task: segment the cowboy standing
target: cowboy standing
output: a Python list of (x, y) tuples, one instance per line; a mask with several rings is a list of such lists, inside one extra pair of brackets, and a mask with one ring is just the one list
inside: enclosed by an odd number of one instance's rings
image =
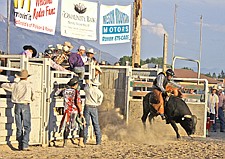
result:
[[(153, 83), (153, 92), (155, 96), (156, 100), (160, 103), (154, 104), (156, 103), (152, 103), (153, 106), (158, 112), (162, 118), (163, 121), (165, 119), (164, 110), (164, 105), (163, 94), (166, 94), (166, 91), (168, 88), (167, 86), (169, 82), (170, 83), (175, 86), (179, 88), (183, 88), (182, 87), (173, 81), (171, 81), (172, 77), (175, 75), (173, 70), (172, 69), (168, 69), (164, 74), (164, 72), (160, 72), (157, 76), (154, 82)], [(172, 89), (172, 93), (174, 93), (174, 96), (178, 96), (178, 90), (177, 88), (170, 88), (171, 89)]]
[(218, 86), (218, 96), (219, 100), (218, 107), (218, 117), (220, 121), (220, 132), (224, 132), (225, 130), (225, 120), (224, 116), (225, 100), (225, 95), (223, 93), (223, 88), (220, 86)]
[[(208, 97), (208, 108), (210, 120), (210, 123), (213, 123), (213, 130), (211, 131), (216, 132), (216, 120), (218, 117), (218, 108), (219, 98), (216, 93), (217, 93), (217, 86), (213, 86), (211, 90), (211, 92)], [(211, 124), (210, 125), (211, 127)]]
[(28, 145), (29, 140), (29, 136), (31, 129), (31, 121), (30, 104), (33, 100), (33, 93), (32, 88), (30, 84), (27, 80), (29, 75), (27, 70), (23, 70), (19, 73), (21, 74), (15, 75), (21, 80), (17, 83), (4, 83), (0, 86), (4, 89), (13, 93), (11, 99), (14, 104), (15, 102), (15, 118), (17, 130), (16, 133), (16, 138), (19, 143), (18, 146), (19, 150), (30, 150), (28, 149), (29, 143)]
[(85, 93), (85, 100), (84, 115), (86, 123), (86, 125), (84, 133), (84, 143), (86, 144), (88, 136), (88, 128), (90, 125), (90, 118), (91, 118), (94, 129), (95, 134), (96, 138), (96, 144), (99, 145), (101, 144), (101, 132), (98, 117), (98, 106), (100, 106), (103, 100), (103, 94), (101, 90), (97, 87), (102, 84), (95, 79), (91, 79), (89, 83), (86, 84), (84, 89)]

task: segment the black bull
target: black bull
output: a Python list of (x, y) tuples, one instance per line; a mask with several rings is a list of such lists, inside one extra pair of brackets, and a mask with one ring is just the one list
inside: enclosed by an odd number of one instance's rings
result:
[[(170, 96), (168, 100), (165, 105), (165, 115), (167, 118), (167, 123), (170, 123), (175, 131), (178, 139), (179, 137), (180, 139), (180, 135), (178, 131), (178, 127), (177, 127), (176, 123), (180, 123), (180, 124), (185, 130), (188, 136), (189, 136), (195, 133), (195, 129), (197, 122), (197, 118), (194, 114), (193, 116), (189, 108), (185, 102), (180, 98), (178, 97)], [(150, 91), (143, 99), (143, 114), (142, 118), (141, 118), (144, 125), (145, 130), (146, 128), (146, 120), (149, 115), (149, 119), (150, 123), (152, 123), (152, 119), (158, 115), (157, 111), (154, 109), (150, 103), (153, 103), (154, 101), (154, 94), (151, 92)]]

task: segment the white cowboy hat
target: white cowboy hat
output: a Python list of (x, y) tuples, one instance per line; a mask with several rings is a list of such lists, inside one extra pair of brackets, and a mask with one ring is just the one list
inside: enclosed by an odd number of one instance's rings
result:
[(63, 49), (63, 45), (61, 44), (56, 44), (56, 48), (59, 50), (62, 50)]
[(99, 65), (96, 65), (95, 68), (97, 70), (100, 72), (101, 75), (102, 71)]
[(212, 90), (217, 90), (218, 88), (215, 84), (212, 88)]
[(91, 79), (90, 82), (90, 84), (98, 86), (102, 85), (101, 84), (97, 79)]
[(73, 48), (73, 46), (70, 42), (66, 41), (64, 42), (64, 46), (68, 46), (71, 51)]
[(220, 86), (218, 86), (218, 90), (222, 90), (224, 89)]
[(95, 53), (93, 48), (91, 48), (87, 50), (86, 53), (93, 54), (97, 54)]
[(80, 50), (84, 50), (85, 51), (86, 50), (85, 47), (81, 45), (78, 50), (79, 51)]

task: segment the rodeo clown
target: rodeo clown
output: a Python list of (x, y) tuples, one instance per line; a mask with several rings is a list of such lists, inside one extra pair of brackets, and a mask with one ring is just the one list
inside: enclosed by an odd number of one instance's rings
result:
[(69, 87), (65, 89), (60, 89), (56, 91), (55, 95), (58, 96), (63, 96), (64, 100), (64, 114), (61, 121), (59, 129), (59, 131), (60, 133), (64, 126), (63, 138), (64, 138), (63, 142), (63, 146), (66, 146), (68, 137), (71, 132), (72, 137), (73, 135), (74, 130), (75, 132), (78, 131), (79, 133), (79, 141), (78, 145), (82, 147), (84, 147), (85, 146), (83, 142), (84, 132), (84, 128), (85, 122), (82, 111), (81, 99), (79, 90), (76, 88), (78, 88), (78, 84), (79, 78), (77, 77), (73, 77), (67, 84)]

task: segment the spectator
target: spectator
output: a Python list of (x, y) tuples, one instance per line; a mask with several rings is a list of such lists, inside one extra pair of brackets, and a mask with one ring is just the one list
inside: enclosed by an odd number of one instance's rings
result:
[(117, 63), (114, 63), (114, 66), (120, 66), (119, 62), (115, 62)]
[[(189, 102), (200, 102), (200, 100), (196, 99), (191, 99), (189, 98), (184, 101)], [(196, 94), (194, 89), (190, 89), (189, 92), (189, 94)]]
[(63, 45), (62, 50), (65, 52), (70, 52), (73, 48), (73, 46), (70, 42), (66, 41), (65, 41)]
[(84, 119), (82, 110), (82, 107), (80, 93), (78, 89), (78, 84), (79, 78), (77, 77), (72, 78), (67, 84), (70, 87), (66, 89), (60, 89), (56, 91), (55, 95), (62, 95), (64, 99), (64, 114), (60, 124), (59, 132), (61, 132), (63, 125), (65, 125), (64, 131), (63, 135), (64, 139), (63, 145), (66, 146), (68, 137), (70, 132), (72, 133), (73, 132), (77, 130), (79, 131), (79, 141), (78, 145), (82, 147), (84, 147), (83, 139), (84, 135), (84, 120), (82, 123), (82, 119)]
[(96, 138), (96, 144), (99, 145), (101, 144), (101, 132), (99, 124), (98, 115), (98, 106), (100, 106), (103, 100), (103, 95), (102, 91), (98, 89), (98, 86), (102, 84), (95, 79), (91, 79), (89, 83), (86, 84), (84, 90), (86, 95), (85, 98), (84, 116), (86, 121), (86, 124), (84, 132), (84, 144), (88, 143), (87, 142), (88, 136), (88, 128), (90, 125), (90, 118), (92, 121)]
[(24, 47), (23, 45), (24, 52), (23, 50), (22, 55), (26, 55), (26, 57), (31, 58), (36, 57), (37, 53), (36, 49), (32, 46), (30, 45), (25, 45)]
[(106, 61), (102, 60), (100, 64), (101, 65), (106, 65)]
[(138, 63), (134, 63), (134, 68), (141, 68), (141, 67)]
[(218, 116), (218, 107), (219, 99), (216, 93), (217, 91), (217, 90), (216, 86), (213, 86), (211, 90), (211, 93), (209, 94), (208, 101), (208, 108), (210, 120), (211, 123), (213, 123), (213, 130), (211, 131), (216, 132), (216, 119)]
[(103, 74), (102, 73), (102, 71), (99, 65), (96, 65), (95, 68), (95, 80), (96, 78), (99, 82), (99, 75)]
[(96, 66), (97, 64), (98, 66), (98, 62), (95, 58), (94, 55), (96, 54), (93, 49), (94, 48), (91, 48), (87, 50), (86, 53), (86, 57), (88, 58), (85, 59), (85, 63), (89, 64), (87, 63), (91, 62), (94, 62)]
[(223, 92), (223, 89), (220, 85), (218, 88), (218, 95), (219, 99), (218, 108), (218, 117), (220, 121), (220, 132), (224, 132), (225, 130), (225, 122), (224, 115), (225, 101), (225, 95), (221, 92)]
[(80, 46), (77, 53), (74, 53), (70, 54), (69, 60), (70, 70), (73, 71), (73, 72), (78, 74), (81, 81), (84, 77), (84, 74), (85, 70), (84, 63), (82, 59), (82, 56), (85, 52), (85, 48), (84, 46)]
[(21, 80), (17, 83), (2, 83), (1, 87), (6, 90), (12, 92), (12, 96), (11, 99), (14, 104), (15, 102), (15, 118), (17, 131), (16, 132), (16, 139), (18, 142), (18, 149), (21, 150), (29, 150), (29, 137), (31, 129), (31, 121), (30, 104), (33, 100), (33, 92), (30, 84), (27, 80), (29, 76), (27, 70), (23, 70), (17, 75), (15, 76)]

